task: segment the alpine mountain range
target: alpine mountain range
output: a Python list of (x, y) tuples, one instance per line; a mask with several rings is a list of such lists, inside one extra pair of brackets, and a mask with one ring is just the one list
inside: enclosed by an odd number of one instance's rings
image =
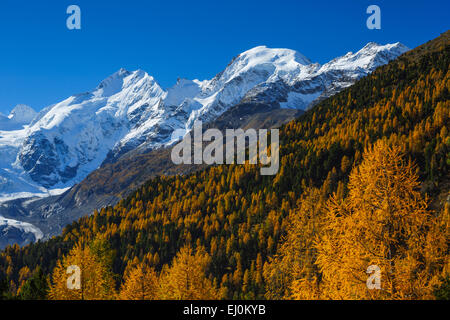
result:
[[(209, 124), (218, 120), (239, 105), (264, 106), (265, 110), (306, 110), (318, 102), (350, 86), (379, 67), (398, 57), (409, 49), (400, 43), (381, 45), (371, 42), (355, 53), (350, 52), (323, 65), (312, 62), (300, 53), (290, 49), (273, 49), (261, 46), (249, 50), (235, 57), (225, 69), (210, 80), (195, 80), (179, 79), (175, 85), (168, 89), (163, 89), (154, 78), (143, 70), (129, 71), (121, 69), (104, 80), (92, 91), (75, 95), (45, 108), (38, 113), (24, 105), (18, 105), (8, 116), (0, 115), (0, 248), (15, 243), (22, 245), (40, 239), (45, 239), (58, 233), (64, 226), (83, 214), (89, 214), (89, 209), (73, 217), (61, 204), (61, 195), (68, 194), (91, 173), (105, 165), (170, 146), (172, 131), (181, 129), (188, 133), (197, 119)], [(30, 209), (31, 204), (46, 201), (44, 205)], [(58, 207), (57, 214), (52, 210)], [(46, 227), (47, 221), (52, 227)], [(54, 199), (49, 202), (45, 198)]]

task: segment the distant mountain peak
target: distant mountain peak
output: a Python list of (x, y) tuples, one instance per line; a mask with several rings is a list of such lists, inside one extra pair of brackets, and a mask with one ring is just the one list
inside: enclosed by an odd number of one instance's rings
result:
[(398, 54), (400, 51), (401, 53), (411, 50), (400, 42), (395, 43), (382, 45), (375, 42), (369, 42), (369, 43), (356, 53), (357, 54), (372, 54), (372, 55), (377, 53), (384, 52), (391, 54)]
[(322, 66), (321, 70), (357, 70), (355, 69), (366, 70), (369, 72), (373, 71), (377, 67), (383, 65), (396, 58), (410, 49), (399, 42), (391, 44), (381, 45), (375, 42), (370, 42), (355, 53), (349, 52), (343, 56), (334, 59)]
[(122, 89), (125, 84), (124, 81), (129, 77), (134, 81), (138, 81), (141, 79), (146, 78), (150, 81), (155, 81), (153, 77), (143, 70), (139, 69), (133, 71), (129, 71), (123, 68), (121, 68), (116, 72), (106, 78), (102, 81), (100, 83), (94, 91), (102, 90), (103, 95), (106, 96), (112, 95), (116, 93)]
[(106, 78), (102, 81), (100, 83), (97, 87), (97, 89), (104, 89), (108, 87), (115, 86), (116, 88), (119, 84), (121, 86), (123, 79), (131, 74), (131, 72), (123, 68), (121, 68), (116, 72)]
[(29, 124), (34, 118), (37, 114), (37, 113), (34, 109), (27, 105), (23, 104), (17, 104), (10, 113), (8, 117), (11, 120), (17, 123), (22, 124)]
[(123, 74), (129, 74), (130, 72), (124, 68), (120, 68), (118, 72), (116, 73)]
[(371, 41), (372, 42), (368, 42), (362, 49), (372, 48), (373, 47), (377, 47), (382, 46), (379, 43)]
[(238, 55), (237, 59), (247, 59), (254, 63), (266, 63), (264, 62), (278, 63), (276, 62), (282, 63), (288, 60), (292, 60), (298, 63), (303, 65), (307, 65), (313, 63), (309, 59), (299, 52), (291, 49), (279, 48), (270, 48), (264, 45), (261, 45), (248, 50)]
[[(172, 132), (177, 129), (190, 130), (195, 120), (212, 121), (235, 105), (249, 101), (277, 107), (305, 110), (319, 100), (353, 84), (356, 80), (370, 73), (377, 67), (389, 62), (405, 51), (401, 44), (381, 45), (370, 43), (355, 54), (351, 53), (333, 60), (322, 66), (310, 60), (295, 50), (257, 46), (240, 54), (218, 74), (210, 80), (197, 80), (179, 79), (175, 85), (167, 90), (162, 89), (153, 77), (143, 70), (129, 71), (122, 68), (104, 79), (93, 91), (70, 97), (43, 110), (30, 127), (23, 131), (16, 143), (8, 142), (8, 148), (17, 151), (11, 152), (11, 165), (22, 169), (34, 183), (49, 188), (66, 188), (81, 180), (105, 161), (113, 162), (134, 149), (143, 152), (165, 146), (170, 140)], [(3, 128), (12, 127), (4, 122)]]

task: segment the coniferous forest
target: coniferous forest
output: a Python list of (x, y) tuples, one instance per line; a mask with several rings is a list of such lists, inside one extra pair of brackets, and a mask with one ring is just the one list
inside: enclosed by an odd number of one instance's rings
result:
[[(213, 166), (187, 175), (159, 176), (147, 182), (113, 207), (106, 207), (68, 225), (59, 236), (23, 247), (11, 246), (0, 252), (0, 293), (3, 299), (336, 299), (448, 299), (450, 294), (449, 235), (450, 203), (450, 127), (450, 31), (408, 52), (339, 93), (319, 103), (297, 119), (280, 128), (280, 168), (276, 176), (262, 176), (257, 165), (225, 165)], [(82, 272), (80, 290), (68, 290), (66, 268), (77, 264)], [(382, 290), (367, 288), (369, 266), (380, 275)]]

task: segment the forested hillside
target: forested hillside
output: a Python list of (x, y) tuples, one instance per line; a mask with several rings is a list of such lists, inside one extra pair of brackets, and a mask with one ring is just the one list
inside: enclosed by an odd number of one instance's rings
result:
[[(258, 167), (253, 165), (220, 165), (184, 176), (161, 176), (151, 180), (113, 207), (105, 208), (66, 227), (61, 235), (43, 243), (9, 247), (0, 253), (0, 277), (4, 281), (1, 289), (6, 297), (26, 298), (38, 291), (41, 298), (130, 299), (162, 298), (167, 299), (211, 298), (242, 299), (269, 298), (369, 299), (373, 298), (404, 299), (436, 298), (448, 295), (448, 280), (449, 204), (447, 198), (449, 190), (450, 140), (448, 124), (450, 117), (450, 32), (411, 51), (359, 81), (351, 87), (317, 105), (299, 118), (280, 129), (280, 170), (276, 176), (260, 176)], [(83, 262), (99, 288), (86, 281), (86, 295), (75, 294), (63, 287), (66, 266)], [(365, 288), (367, 267), (374, 264), (381, 268), (384, 291), (369, 291)], [(183, 276), (196, 274), (186, 284)], [(136, 282), (147, 283), (145, 289)]]

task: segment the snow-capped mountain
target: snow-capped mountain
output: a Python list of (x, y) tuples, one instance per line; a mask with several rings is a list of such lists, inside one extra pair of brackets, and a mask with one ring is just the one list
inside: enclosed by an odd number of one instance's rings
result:
[(73, 96), (53, 106), (47, 111), (39, 116), (26, 131), (26, 137), (18, 153), (17, 162), (30, 176), (33, 180), (46, 187), (58, 185), (66, 185), (72, 181), (78, 181), (100, 165), (109, 151), (140, 122), (141, 118), (149, 119), (157, 117), (158, 105), (165, 93), (150, 75), (142, 71), (129, 72), (122, 69), (106, 79), (93, 91)]
[(37, 114), (35, 110), (28, 106), (23, 104), (20, 104), (13, 108), (13, 109), (7, 117), (0, 112), (0, 130), (9, 130), (7, 131), (22, 129), (24, 125), (28, 125), (34, 119)]
[[(163, 90), (152, 76), (141, 70), (131, 72), (121, 69), (103, 81), (92, 91), (70, 97), (41, 111), (28, 126), (16, 131), (0, 131), (0, 151), (8, 155), (0, 160), (0, 195), (12, 190), (18, 191), (26, 185), (39, 191), (57, 188), (66, 188), (81, 180), (105, 161), (114, 161), (131, 150), (145, 151), (163, 146), (170, 142), (171, 134), (175, 129), (189, 130), (197, 118), (206, 122), (212, 120), (240, 101), (258, 101), (286, 108), (307, 109), (316, 101), (347, 87), (376, 68), (397, 57), (409, 49), (399, 43), (384, 45), (370, 43), (356, 53), (349, 53), (322, 65), (312, 62), (301, 54), (290, 49), (272, 49), (262, 46), (254, 48), (239, 55), (220, 73), (210, 80), (201, 81), (181, 79), (171, 89)], [(20, 118), (18, 110), (13, 117)]]
[(31, 123), (32, 120), (36, 117), (37, 113), (34, 109), (26, 105), (22, 104), (18, 104), (11, 112), (9, 116), (7, 117), (13, 122), (25, 125)]

